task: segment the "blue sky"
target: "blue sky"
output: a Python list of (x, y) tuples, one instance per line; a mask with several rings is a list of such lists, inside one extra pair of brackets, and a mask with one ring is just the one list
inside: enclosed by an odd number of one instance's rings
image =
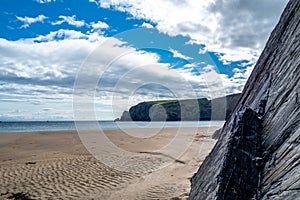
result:
[(119, 117), (124, 110), (141, 101), (161, 99), (180, 99), (205, 97), (213, 98), (241, 91), (259, 56), (270, 33), (276, 24), (288, 0), (255, 0), (251, 1), (241, 0), (213, 0), (201, 1), (185, 0), (181, 1), (175, 0), (140, 1), (136, 0), (33, 0), (3, 0), (0, 10), (0, 53), (0, 101), (1, 105), (0, 120), (70, 120), (74, 119), (87, 120), (93, 119), (107, 120)]

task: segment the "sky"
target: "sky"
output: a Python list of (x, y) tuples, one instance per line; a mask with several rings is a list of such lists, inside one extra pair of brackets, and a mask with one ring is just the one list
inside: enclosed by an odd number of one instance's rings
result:
[(0, 121), (48, 120), (111, 120), (121, 116), (122, 112), (138, 102), (165, 99), (213, 98), (241, 92), (271, 32), (277, 23), (288, 0), (209, 0), (203, 1), (185, 0), (23, 0), (2, 0), (0, 10)]

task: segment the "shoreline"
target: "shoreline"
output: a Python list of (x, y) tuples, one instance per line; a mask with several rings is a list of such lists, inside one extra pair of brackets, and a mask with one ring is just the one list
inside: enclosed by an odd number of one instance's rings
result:
[(159, 122), (155, 121), (149, 122), (136, 121), (128, 122), (99, 121), (83, 121), (79, 122), (69, 121), (52, 121), (48, 122), (42, 121), (25, 121), (21, 122), (5, 122), (1, 123), (0, 129), (0, 133), (9, 132), (33, 132), (56, 131), (67, 131), (72, 130), (70, 131), (81, 130), (90, 130), (88, 131), (97, 130), (111, 130), (140, 128), (144, 129), (151, 128), (164, 128), (195, 127), (223, 126), (225, 121), (177, 121)]
[(0, 131), (0, 134), (5, 134), (12, 133), (19, 134), (17, 133), (23, 134), (38, 133), (42, 134), (57, 133), (78, 133), (78, 131), (83, 132), (100, 132), (98, 131), (105, 132), (112, 132), (126, 130), (134, 130), (132, 131), (139, 130), (158, 130), (156, 129), (164, 130), (168, 130), (187, 129), (211, 129), (220, 128), (223, 126), (201, 126), (197, 127), (189, 126), (191, 127), (185, 126), (181, 127), (164, 127), (160, 128), (152, 127), (148, 128), (142, 127), (134, 128), (128, 127), (130, 128), (124, 127), (126, 128), (108, 129), (91, 129), (93, 130), (86, 129), (80, 130), (82, 129), (63, 130), (46, 130), (28, 131)]

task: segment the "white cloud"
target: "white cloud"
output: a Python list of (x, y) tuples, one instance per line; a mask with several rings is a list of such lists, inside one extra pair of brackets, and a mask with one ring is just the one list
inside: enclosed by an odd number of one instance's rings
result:
[(89, 0), (89, 2), (98, 4), (97, 0)]
[(245, 70), (241, 70), (237, 68), (234, 69), (234, 74), (231, 78), (226, 74), (220, 74), (215, 67), (216, 66), (208, 65), (204, 67), (202, 73), (201, 71), (201, 76), (205, 81), (209, 89), (208, 93), (212, 96), (210, 97), (213, 98), (224, 96), (230, 94), (240, 93), (242, 90), (247, 80), (250, 75), (252, 68), (253, 67), (249, 67)]
[(37, 0), (35, 1), (42, 4), (46, 3), (55, 2), (57, 0)]
[[(194, 98), (212, 93), (203, 78), (192, 74), (191, 69), (195, 66), (191, 64), (185, 69), (171, 70), (169, 64), (159, 63), (160, 57), (156, 54), (138, 50), (115, 38), (107, 38), (97, 33), (86, 34), (72, 30), (60, 30), (36, 38), (11, 41), (0, 39), (0, 50), (2, 54), (0, 58), (0, 89), (1, 101), (6, 107), (11, 105), (4, 99), (21, 100), (18, 104), (26, 113), (27, 119), (36, 119), (43, 116), (44, 108), (57, 108), (47, 110), (47, 116), (55, 116), (60, 119), (66, 113), (67, 118), (73, 115), (70, 111), (72, 107), (73, 87), (76, 75), (81, 69), (80, 74), (84, 77), (80, 85), (83, 89), (81, 95), (85, 100), (90, 98), (95, 99), (99, 119), (112, 119), (120, 116), (123, 110), (143, 99), (143, 101), (157, 99), (182, 98)], [(17, 113), (10, 113), (5, 117), (16, 117)], [(82, 112), (82, 118), (88, 118), (89, 114)], [(90, 86), (92, 80), (96, 80), (96, 85)], [(83, 106), (88, 102), (82, 102)], [(37, 107), (28, 105), (40, 105)], [(89, 55), (89, 59), (85, 59)]]
[(56, 40), (72, 39), (70, 40), (81, 39), (88, 40), (92, 42), (93, 41), (98, 41), (99, 39), (103, 39), (102, 38), (101, 36), (100, 38), (98, 33), (86, 34), (83, 33), (78, 31), (65, 29), (61, 29), (57, 31), (53, 31), (46, 35), (41, 35), (35, 38), (31, 39), (27, 39), (26, 41), (31, 41), (42, 42), (46, 42)]
[(186, 60), (190, 60), (194, 58), (189, 57), (185, 55), (184, 55), (178, 51), (171, 48), (169, 50), (172, 54), (173, 52), (173, 56), (179, 58), (185, 59)]
[[(172, 35), (189, 35), (192, 39), (185, 45), (200, 44), (206, 44), (205, 48), (199, 50), (200, 54), (213, 50), (225, 64), (237, 60), (248, 60), (243, 69), (234, 68), (232, 78), (225, 74), (219, 74), (214, 66), (208, 65), (197, 76), (193, 71), (197, 64), (191, 63), (182, 68), (170, 70), (169, 64), (159, 63), (160, 57), (156, 54), (138, 50), (118, 39), (105, 37), (99, 31), (84, 33), (78, 31), (61, 29), (35, 38), (12, 41), (0, 39), (0, 49), (1, 53), (0, 62), (0, 100), (3, 107), (13, 107), (9, 102), (18, 101), (18, 106), (14, 111), (8, 112), (7, 117), (16, 117), (22, 113), (26, 113), (27, 118), (41, 117), (47, 110), (48, 114), (60, 119), (64, 116), (72, 117), (71, 106), (72, 108), (73, 86), (77, 72), (82, 69), (84, 61), (89, 65), (82, 73), (85, 75), (81, 87), (89, 86), (91, 80), (95, 79), (99, 80), (100, 85), (83, 90), (82, 96), (87, 98), (95, 97), (96, 107), (100, 119), (111, 119), (119, 116), (124, 109), (141, 101), (160, 99), (205, 97), (203, 96), (217, 97), (241, 91), (253, 68), (251, 64), (255, 62), (266, 38), (279, 16), (279, 11), (287, 0), (280, 3), (269, 0), (262, 2), (257, 0), (249, 1), (236, 0), (230, 1), (226, 0), (194, 1), (190, 0), (180, 1), (163, 0), (151, 1), (138, 1), (104, 0), (97, 3), (101, 6), (108, 8), (113, 7), (118, 10), (130, 13), (136, 18), (149, 20), (159, 31)], [(86, 24), (83, 20), (77, 20), (75, 15), (71, 16), (59, 16), (61, 20), (51, 23), (55, 25), (66, 23), (78, 27), (86, 26), (95, 30), (108, 29), (109, 25), (101, 21)], [(21, 28), (29, 27), (33, 23), (42, 22), (48, 18), (42, 14), (35, 18), (27, 17), (16, 17), (25, 24)], [(170, 47), (173, 56), (189, 60), (193, 59)], [(153, 28), (152, 24), (144, 22), (141, 27)], [(272, 6), (273, 11), (265, 9), (268, 5)], [(115, 109), (112, 117), (110, 104)], [(50, 2), (50, 0), (41, 0), (40, 3)], [(87, 55), (91, 55), (90, 59), (86, 60)], [(39, 105), (38, 109), (31, 105)], [(90, 117), (83, 112), (84, 117)], [(97, 0), (88, 0), (92, 3)]]
[[(81, 96), (87, 98), (95, 98), (97, 110), (100, 119), (112, 119), (120, 116), (123, 110), (140, 101), (175, 98), (192, 98), (208, 96), (215, 97), (230, 93), (240, 92), (251, 71), (251, 66), (244, 70), (234, 69), (234, 76), (230, 78), (226, 75), (217, 73), (214, 67), (208, 66), (201, 72), (201, 77), (191, 72), (196, 65), (192, 63), (182, 69), (170, 70), (169, 64), (159, 63), (160, 57), (156, 54), (138, 50), (123, 41), (116, 38), (108, 38), (97, 32), (91, 33), (83, 33), (78, 31), (61, 29), (35, 38), (12, 41), (0, 39), (0, 49), (1, 53), (0, 62), (0, 102), (6, 102), (4, 106), (11, 106), (6, 99), (20, 100), (19, 104), (26, 108), (30, 105), (41, 105), (38, 109), (33, 108), (25, 111), (29, 120), (37, 116), (41, 117), (46, 108), (58, 108), (56, 109), (47, 109), (48, 114), (60, 118), (66, 113), (69, 118), (73, 115), (70, 111), (72, 106), (73, 88), (76, 75), (79, 70), (88, 67), (81, 72), (84, 76), (82, 84), (83, 89)], [(188, 60), (192, 59), (173, 49), (169, 49), (175, 56)], [(99, 85), (88, 87), (92, 80), (99, 80)], [(18, 113), (9, 113), (7, 117), (16, 117)], [(89, 115), (82, 112), (82, 117), (89, 117)], [(85, 60), (89, 54), (90, 58)], [(55, 102), (60, 102), (58, 106)]]
[(77, 27), (81, 27), (86, 25), (84, 20), (76, 20), (76, 15), (70, 16), (64, 16), (62, 15), (58, 17), (61, 19), (63, 19), (55, 22), (50, 23), (53, 25), (59, 25), (63, 23), (68, 23), (66, 24), (72, 25)]
[[(5, 39), (0, 39), (0, 49), (2, 53), (0, 60), (0, 73), (2, 85), (0, 92), (5, 92), (9, 95), (12, 90), (14, 94), (26, 95), (27, 94), (35, 96), (33, 92), (27, 92), (29, 87), (33, 91), (41, 91), (36, 93), (43, 96), (57, 92), (62, 95), (71, 94), (74, 80), (77, 71), (83, 61), (92, 51), (99, 44), (95, 41), (104, 41), (105, 37), (98, 35), (85, 35), (79, 32), (67, 30), (59, 30), (59, 31), (51, 33), (45, 36), (41, 36), (31, 39), (26, 39), (15, 41), (9, 41)], [(58, 40), (58, 35), (64, 35), (64, 40)], [(22, 86), (27, 87), (26, 91)], [(9, 84), (13, 84), (9, 88)], [(59, 95), (54, 96), (59, 97)]]
[(149, 23), (143, 22), (141, 26), (141, 27), (148, 28), (154, 28), (153, 25), (152, 25)]
[(206, 54), (207, 53), (207, 49), (205, 48), (200, 48), (198, 53), (201, 54)]
[(100, 21), (96, 22), (92, 22), (91, 25), (93, 29), (105, 29), (109, 28), (109, 25), (107, 23)]
[(113, 8), (120, 11), (129, 13), (136, 18), (149, 20), (156, 24), (156, 28), (160, 31), (168, 34), (172, 36), (180, 34), (189, 36), (198, 43), (205, 44), (208, 50), (223, 53), (222, 60), (225, 62), (232, 61), (236, 61), (240, 59), (249, 59), (252, 61), (256, 61), (271, 31), (277, 22), (282, 11), (288, 0), (255, 0), (251, 1), (237, 0), (212, 0), (202, 1), (186, 0), (182, 1), (166, 0), (155, 0), (157, 1), (147, 0), (142, 1), (136, 0), (103, 0), (98, 2), (101, 7), (106, 8)]
[[(73, 86), (77, 72), (85, 61), (88, 67), (87, 70), (83, 70), (84, 77), (83, 87), (89, 86), (89, 81), (93, 79), (100, 79), (100, 85), (97, 89), (100, 99), (96, 106), (101, 108), (101, 119), (111, 119), (119, 116), (126, 107), (131, 103), (137, 103), (134, 101), (128, 102), (128, 97), (135, 96), (135, 89), (146, 84), (145, 93), (139, 95), (146, 100), (150, 100), (157, 95), (157, 98), (165, 98), (164, 93), (158, 91), (151, 87), (147, 87), (148, 83), (161, 84), (168, 88), (172, 88), (182, 96), (188, 96), (192, 94), (185, 88), (185, 84), (176, 84), (182, 80), (180, 73), (170, 70), (168, 64), (163, 64), (159, 63), (159, 56), (154, 53), (148, 53), (144, 51), (139, 51), (123, 42), (115, 38), (107, 38), (96, 33), (86, 34), (72, 30), (60, 30), (36, 38), (13, 41), (9, 41), (5, 39), (0, 39), (0, 47), (1, 53), (0, 64), (0, 91), (1, 97), (0, 101), (6, 106), (15, 99), (20, 101), (19, 106), (25, 108), (26, 115), (26, 119), (36, 119), (42, 116), (43, 108), (53, 107), (58, 109), (47, 109), (48, 116), (62, 117), (64, 112), (69, 113), (65, 116), (70, 117), (71, 113), (65, 111), (71, 109)], [(115, 116), (112, 116), (111, 109), (107, 105), (112, 98), (120, 99), (123, 101), (119, 105), (125, 105), (114, 110)], [(91, 88), (85, 88), (83, 96), (94, 98), (93, 92), (95, 87)], [(17, 117), (16, 113), (8, 113), (6, 117)], [(85, 60), (88, 55), (92, 55), (91, 60)], [(56, 107), (54, 102), (61, 102)], [(28, 105), (41, 105), (36, 107)], [(5, 99), (11, 99), (7, 102)]]
[[(28, 119), (32, 120), (41, 119), (47, 120), (54, 119), (72, 119), (72, 95), (75, 76), (81, 64), (89, 53), (97, 46), (97, 43), (76, 36), (82, 34), (66, 31), (69, 37), (62, 40), (55, 40), (54, 33), (44, 36), (43, 41), (40, 40), (43, 36), (33, 39), (27, 39), (16, 41), (9, 41), (4, 39), (0, 39), (0, 47), (2, 54), (0, 60), (0, 83), (0, 100), (2, 105), (7, 108), (20, 107), (21, 113), (12, 113), (8, 110), (2, 112), (2, 119)], [(43, 108), (47, 108), (51, 107), (55, 108), (44, 113)], [(13, 103), (14, 99), (19, 100), (18, 104)], [(98, 36), (98, 40), (105, 39), (101, 36)], [(9, 102), (4, 100), (9, 98)], [(60, 30), (58, 34), (64, 31)], [(37, 43), (33, 41), (39, 40)]]
[(38, 15), (38, 16), (34, 18), (25, 16), (26, 17), (22, 17), (16, 16), (16, 18), (20, 21), (24, 23), (25, 24), (20, 27), (22, 28), (28, 28), (31, 24), (39, 22), (44, 22), (44, 20), (48, 18), (49, 17), (47, 17), (44, 15)]

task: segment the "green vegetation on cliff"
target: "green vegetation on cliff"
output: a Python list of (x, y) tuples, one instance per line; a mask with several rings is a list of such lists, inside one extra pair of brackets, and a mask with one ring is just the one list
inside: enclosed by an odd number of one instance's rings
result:
[(197, 99), (177, 100), (164, 100), (143, 102), (131, 107), (128, 111), (124, 111), (121, 117), (120, 121), (173, 121), (186, 121), (209, 120), (224, 120), (227, 118), (234, 108), (236, 103), (240, 97), (240, 94), (227, 95), (228, 96), (210, 100), (206, 98)]

